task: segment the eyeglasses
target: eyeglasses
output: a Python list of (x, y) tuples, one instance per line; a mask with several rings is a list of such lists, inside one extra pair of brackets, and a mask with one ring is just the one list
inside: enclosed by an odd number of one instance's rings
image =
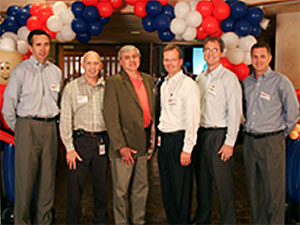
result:
[(139, 58), (139, 55), (137, 54), (132, 55), (131, 56), (129, 55), (123, 56), (124, 61), (125, 60), (129, 60), (131, 58), (135, 60), (135, 59)]
[(217, 48), (215, 48), (211, 49), (207, 48), (203, 50), (207, 53), (211, 52), (216, 53), (220, 50)]

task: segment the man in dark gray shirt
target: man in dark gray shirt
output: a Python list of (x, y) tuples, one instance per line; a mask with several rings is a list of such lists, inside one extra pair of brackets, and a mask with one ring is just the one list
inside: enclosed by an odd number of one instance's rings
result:
[(269, 64), (272, 58), (271, 51), (269, 45), (265, 43), (256, 43), (251, 50), (251, 57), (253, 66), (255, 71), (243, 81), (245, 105), (245, 113), (246, 121), (244, 127), (245, 132), (244, 145), (244, 161), (247, 175), (248, 189), (251, 208), (252, 224), (284, 224), (285, 182), (285, 138), (292, 130), (296, 124), (299, 118), (299, 106), (296, 94), (293, 86), (287, 77), (270, 69)]
[[(59, 113), (58, 103), (58, 99), (61, 88), (61, 84), (62, 74), (59, 68), (47, 60), (50, 48), (50, 37), (44, 30), (32, 30), (28, 37), (29, 48), (32, 53), (31, 57), (20, 64), (12, 71), (7, 87), (4, 94), (4, 100), (2, 112), (5, 120), (11, 129), (15, 131), (15, 189), (14, 224), (51, 224), (52, 219), (51, 210), (54, 200), (55, 173), (57, 154), (57, 122), (56, 118)], [(34, 185), (36, 185), (36, 212), (34, 221), (31, 221), (29, 209)]]

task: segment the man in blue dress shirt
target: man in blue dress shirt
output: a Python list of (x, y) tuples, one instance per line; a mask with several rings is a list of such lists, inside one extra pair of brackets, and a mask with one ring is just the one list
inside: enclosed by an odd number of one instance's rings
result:
[(298, 103), (294, 87), (287, 77), (270, 69), (269, 64), (272, 58), (271, 51), (269, 45), (265, 43), (257, 43), (252, 47), (251, 52), (252, 65), (255, 71), (243, 81), (246, 121), (244, 125), (245, 134), (244, 141), (244, 162), (246, 170), (251, 211), (252, 220), (253, 224), (284, 224), (285, 182), (285, 137), (291, 132), (299, 118)]

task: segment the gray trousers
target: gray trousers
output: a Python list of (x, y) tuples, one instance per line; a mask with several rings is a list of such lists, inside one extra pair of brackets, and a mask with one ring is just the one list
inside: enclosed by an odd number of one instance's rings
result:
[[(17, 120), (15, 132), (15, 194), (14, 217), (14, 224), (51, 224), (52, 220), (51, 208), (52, 208), (54, 201), (55, 178), (57, 155), (57, 132), (56, 121), (46, 122), (23, 118), (18, 118)], [(35, 184), (36, 186), (36, 193), (35, 197), (36, 203), (36, 212), (34, 221), (30, 221), (30, 204), (32, 199), (33, 191)]]
[[(131, 213), (131, 220), (132, 224), (145, 224), (146, 206), (147, 199), (148, 195), (148, 182), (147, 155), (144, 156), (134, 157), (135, 163), (130, 166), (123, 163), (121, 158), (112, 158), (111, 163), (112, 180), (113, 188), (113, 208), (115, 224), (129, 224), (127, 212), (130, 210)], [(130, 208), (127, 206), (129, 205), (128, 201), (130, 197)], [(131, 191), (129, 194), (129, 190)]]
[(194, 149), (193, 158), (195, 165), (195, 169), (197, 188), (197, 207), (195, 219), (197, 224), (210, 224), (211, 220), (212, 202), (212, 182), (214, 182), (219, 197), (221, 224), (236, 224), (234, 185), (233, 168), (233, 157), (229, 160), (225, 162), (221, 161), (220, 157), (217, 153), (224, 143), (225, 139), (226, 129), (208, 129), (200, 128), (198, 132), (198, 137), (197, 144)]
[(244, 138), (244, 163), (246, 171), (250, 204), (251, 208), (251, 215), (253, 224), (284, 224), (284, 214), (285, 210), (284, 206), (285, 202), (285, 138), (283, 132), (276, 135), (262, 138), (253, 138), (246, 134)]

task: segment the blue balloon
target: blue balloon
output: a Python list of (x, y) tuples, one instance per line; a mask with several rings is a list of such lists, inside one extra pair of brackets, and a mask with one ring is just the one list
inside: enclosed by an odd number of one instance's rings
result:
[(15, 18), (11, 16), (9, 16), (5, 18), (3, 24), (4, 22), (4, 28), (6, 32), (12, 32), (17, 33), (17, 29), (18, 31), (19, 26)]
[(261, 28), (260, 25), (255, 25), (257, 26), (252, 26), (252, 28), (250, 32), (250, 34), (256, 37), (258, 37), (259, 36), (261, 32)]
[(261, 21), (263, 18), (264, 14), (262, 10), (262, 9), (255, 7), (251, 7), (253, 8), (249, 8), (245, 16), (245, 19), (253, 25), (258, 25)]
[(22, 8), (27, 10), (30, 11), (30, 8), (32, 4), (31, 3), (26, 5)]
[(234, 26), (235, 32), (237, 35), (242, 36), (246, 36), (250, 34), (252, 28), (251, 24), (246, 20), (242, 19), (238, 21), (237, 21)]
[(153, 17), (154, 17), (161, 13), (162, 9), (162, 6), (160, 2), (158, 1), (150, 0), (152, 1), (147, 2), (146, 7), (146, 11), (148, 16)]
[(169, 29), (170, 25), (170, 21), (169, 17), (163, 14), (161, 14), (159, 15), (154, 18), (154, 22), (156, 26), (158, 31), (164, 31)]
[(142, 24), (144, 29), (148, 32), (152, 32), (156, 31), (157, 27), (156, 29), (156, 24), (154, 22), (151, 17), (147, 16), (147, 17), (142, 18)]
[(237, 3), (237, 0), (226, 0), (225, 2), (231, 7), (236, 1)]
[(73, 13), (76, 18), (80, 18), (82, 17), (82, 13), (85, 8), (85, 6), (83, 2), (81, 1), (76, 1), (72, 3), (71, 8), (71, 9)]
[(20, 10), (20, 7), (15, 5), (12, 5), (8, 7), (6, 12), (7, 16), (16, 16), (17, 15), (19, 10)]
[(99, 13), (96, 7), (94, 6), (89, 6), (85, 7), (85, 8), (82, 13), (82, 17), (88, 22), (93, 22), (98, 20), (99, 18)]
[(231, 15), (236, 19), (242, 18), (242, 17), (246, 15), (248, 6), (243, 2), (239, 1), (235, 2), (231, 7), (230, 12), (231, 10)]
[(99, 20), (101, 24), (105, 25), (110, 21), (110, 17), (100, 17), (100, 19)]
[(165, 4), (167, 5), (163, 6), (162, 10), (162, 14), (163, 14), (169, 17), (171, 21), (174, 17), (175, 19), (174, 8), (172, 5), (168, 4)]
[(0, 35), (1, 37), (3, 33), (5, 33), (4, 23), (1, 23), (0, 26)]
[(231, 17), (231, 16), (227, 18), (221, 22), (221, 28), (223, 32), (233, 32), (234, 30), (234, 25), (236, 21), (233, 17)]
[(77, 40), (82, 43), (88, 43), (91, 38), (91, 35), (87, 33), (77, 33), (76, 36)]
[(160, 31), (159, 30), (158, 35), (161, 41), (162, 40), (164, 42), (168, 42), (172, 40), (175, 36), (170, 30), (165, 30), (167, 31)]
[(73, 31), (76, 33), (83, 33), (87, 31), (87, 23), (85, 22), (86, 21), (80, 18), (75, 18), (72, 22), (71, 26), (72, 26)]
[(97, 22), (92, 22), (88, 24), (88, 32), (90, 35), (97, 36), (101, 34), (102, 32), (102, 24), (100, 22), (96, 21)]
[(21, 26), (26, 26), (26, 23), (28, 19), (31, 15), (29, 11), (30, 10), (24, 9), (20, 9), (16, 17), (15, 16), (17, 23)]

